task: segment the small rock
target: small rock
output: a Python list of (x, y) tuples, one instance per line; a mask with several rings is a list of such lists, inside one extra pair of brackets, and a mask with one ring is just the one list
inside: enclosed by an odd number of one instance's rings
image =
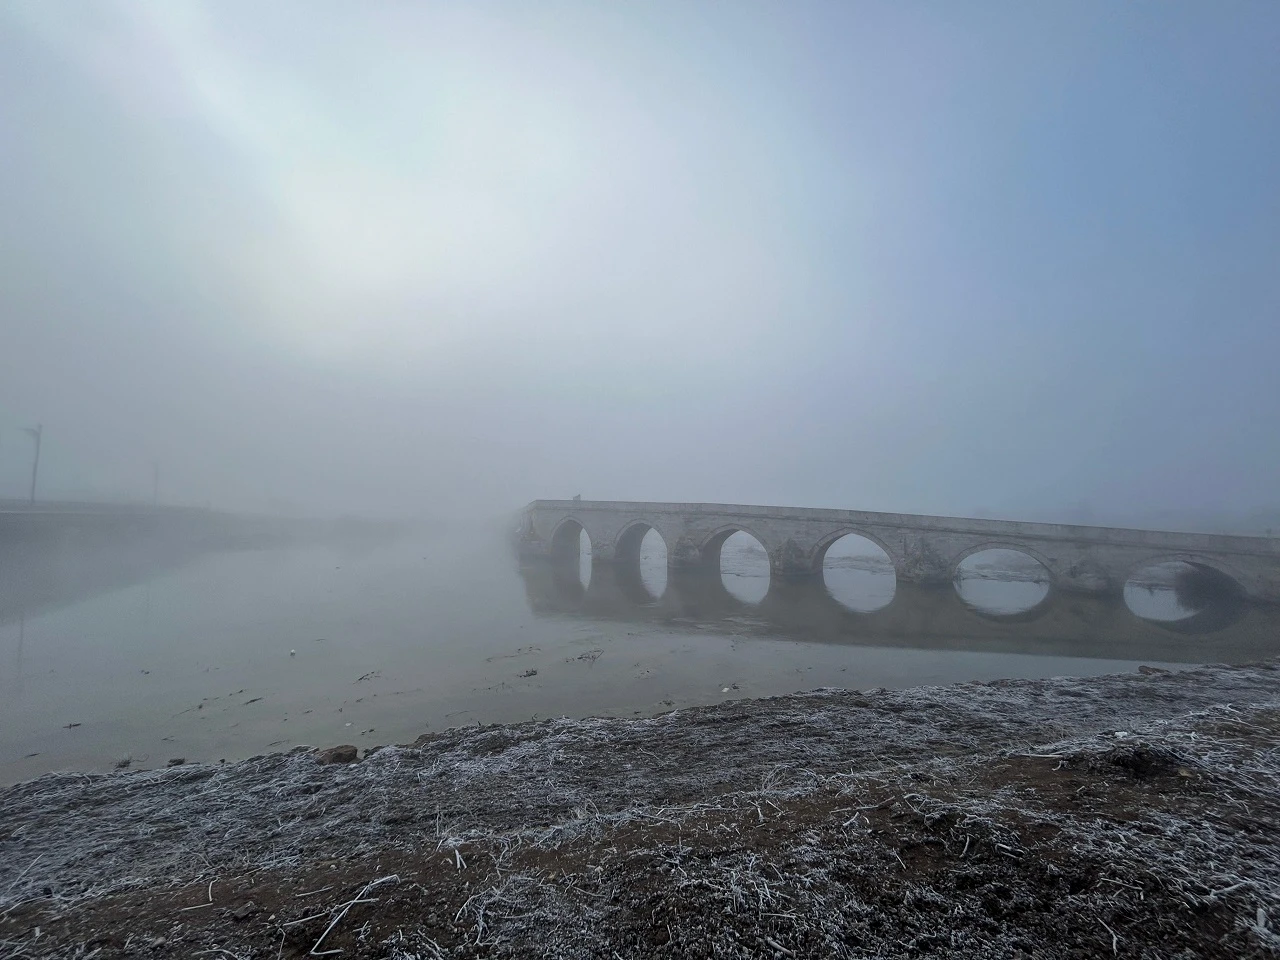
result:
[(354, 762), (358, 759), (357, 754), (357, 748), (353, 745), (339, 745), (317, 752), (316, 757), (317, 762), (323, 764), (348, 763)]
[(236, 921), (244, 921), (257, 912), (257, 908), (253, 901), (250, 901), (235, 909), (230, 912), (231, 918)]
[(1144, 675), (1155, 675), (1169, 673), (1167, 669), (1160, 668), (1144, 664), (1139, 666), (1137, 669), (1137, 673)]
[(185, 764), (185, 758), (177, 757), (179, 758), (170, 758), (167, 763), (168, 766), (172, 767)]
[(520, 677), (525, 678), (536, 676), (538, 672), (537, 670), (531, 668), (520, 674)]

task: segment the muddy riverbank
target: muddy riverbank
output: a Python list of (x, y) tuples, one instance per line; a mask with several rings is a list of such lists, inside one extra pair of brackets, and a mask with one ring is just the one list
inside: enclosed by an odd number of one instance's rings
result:
[[(820, 687), (897, 688), (980, 680), (1131, 673), (1141, 662), (1164, 666), (1253, 661), (1271, 655), (1280, 627), (1280, 607), (1253, 607), (1231, 622), (1143, 620), (1122, 601), (1055, 595), (1029, 615), (986, 614), (951, 588), (927, 589), (859, 569), (832, 568), (821, 582), (773, 584), (767, 571), (729, 564), (720, 578), (666, 578), (666, 554), (641, 558), (647, 586), (606, 567), (566, 584), (547, 564), (518, 568), (502, 543), (483, 537), (443, 536), (359, 547), (316, 547), (209, 554), (120, 583), (100, 558), (85, 557), (78, 583), (102, 586), (55, 608), (41, 607), (37, 590), (30, 613), (0, 622), (0, 784), (14, 784), (52, 771), (163, 767), (171, 757), (203, 762), (235, 761), (301, 744), (397, 744), (462, 723), (508, 723), (550, 716), (644, 717), (733, 699), (781, 696)], [(1011, 604), (1033, 583), (972, 579), (992, 605)], [(751, 589), (759, 604), (735, 598), (727, 585)]]
[(830, 691), (689, 709), (650, 719), (557, 720), (450, 730), (408, 746), (375, 749), (357, 763), (324, 765), (303, 750), (234, 763), (106, 774), (52, 774), (0, 791), (0, 955), (16, 957), (164, 956), (265, 957), (454, 957), (1157, 956), (1263, 956), (1277, 951), (1280, 903), (1280, 671), (1275, 663), (1108, 677), (1004, 681), (890, 691)]

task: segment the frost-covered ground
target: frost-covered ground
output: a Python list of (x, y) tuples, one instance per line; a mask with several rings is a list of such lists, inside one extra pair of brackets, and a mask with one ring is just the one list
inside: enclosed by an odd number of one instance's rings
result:
[(1164, 674), (971, 684), (890, 692), (830, 691), (692, 709), (646, 720), (562, 720), (455, 730), (377, 752), (352, 765), (322, 765), (303, 751), (229, 764), (103, 775), (54, 774), (0, 791), (0, 956), (419, 957), (880, 957), (1267, 956), (1280, 950), (1280, 671), (1275, 663)]

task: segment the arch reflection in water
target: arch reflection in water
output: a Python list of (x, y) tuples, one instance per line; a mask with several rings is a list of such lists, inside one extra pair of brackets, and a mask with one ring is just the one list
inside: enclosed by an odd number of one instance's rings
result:
[(851, 532), (833, 542), (822, 555), (822, 576), (827, 589), (836, 601), (856, 612), (871, 612), (887, 606), (894, 598), (897, 583), (893, 563), (884, 549), (872, 540)]
[[(745, 603), (754, 604), (761, 602), (768, 593), (770, 584), (770, 569), (767, 551), (756, 537), (742, 530), (727, 532), (719, 542), (718, 565), (721, 581), (724, 587), (732, 596)], [(714, 544), (711, 548), (714, 556)]]
[(592, 551), (590, 538), (583, 526), (576, 520), (566, 519), (557, 527), (552, 536), (550, 557), (557, 576), (565, 580), (568, 587), (576, 577), (578, 586), (585, 589), (590, 583), (592, 572)]
[(1004, 548), (989, 548), (970, 553), (957, 564), (954, 577), (955, 590), (965, 602), (985, 614), (1001, 616), (1025, 615), (1036, 610), (1048, 597), (1051, 584), (1049, 571), (1038, 559), (1022, 551)]
[(773, 581), (760, 603), (747, 603), (732, 594), (714, 570), (670, 572), (666, 591), (656, 602), (648, 592), (639, 593), (625, 565), (602, 565), (586, 590), (556, 574), (554, 564), (536, 563), (520, 567), (530, 608), (538, 615), (686, 625), (693, 620), (703, 629), (730, 634), (839, 644), (1166, 662), (1243, 662), (1274, 654), (1275, 637), (1280, 630), (1280, 607), (1254, 605), (1240, 606), (1235, 620), (1198, 616), (1179, 622), (1177, 630), (1135, 617), (1120, 597), (1108, 599), (1053, 593), (1035, 609), (1035, 617), (990, 616), (966, 604), (950, 586), (929, 587), (899, 582), (891, 603), (871, 613), (856, 613), (835, 600), (819, 578), (803, 581)]

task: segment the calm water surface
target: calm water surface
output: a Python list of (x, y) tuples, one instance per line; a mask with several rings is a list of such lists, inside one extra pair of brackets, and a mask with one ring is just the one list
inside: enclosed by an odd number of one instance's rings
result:
[[(683, 706), (833, 686), (865, 689), (981, 679), (1130, 671), (1138, 664), (1255, 658), (1270, 652), (1276, 624), (1257, 612), (1201, 636), (1141, 621), (1122, 604), (1032, 602), (1041, 615), (1027, 623), (1018, 618), (1037, 583), (980, 576), (961, 580), (961, 590), (912, 591), (871, 557), (831, 557), (824, 583), (796, 589), (769, 583), (767, 561), (748, 545), (726, 543), (723, 576), (699, 581), (668, 576), (662, 554), (646, 545), (638, 578), (607, 569), (520, 570), (501, 541), (447, 536), (356, 548), (316, 547), (210, 554), (127, 577), (76, 576), (77, 590), (51, 600), (47, 590), (26, 603), (11, 590), (0, 614), (0, 779), (8, 783), (54, 769), (101, 769), (127, 757), (136, 766), (160, 766), (172, 758), (218, 761), (292, 746), (408, 742), (419, 734), (465, 723), (510, 721), (557, 715), (645, 715)], [(1151, 590), (1148, 608), (1167, 615), (1174, 601)]]

